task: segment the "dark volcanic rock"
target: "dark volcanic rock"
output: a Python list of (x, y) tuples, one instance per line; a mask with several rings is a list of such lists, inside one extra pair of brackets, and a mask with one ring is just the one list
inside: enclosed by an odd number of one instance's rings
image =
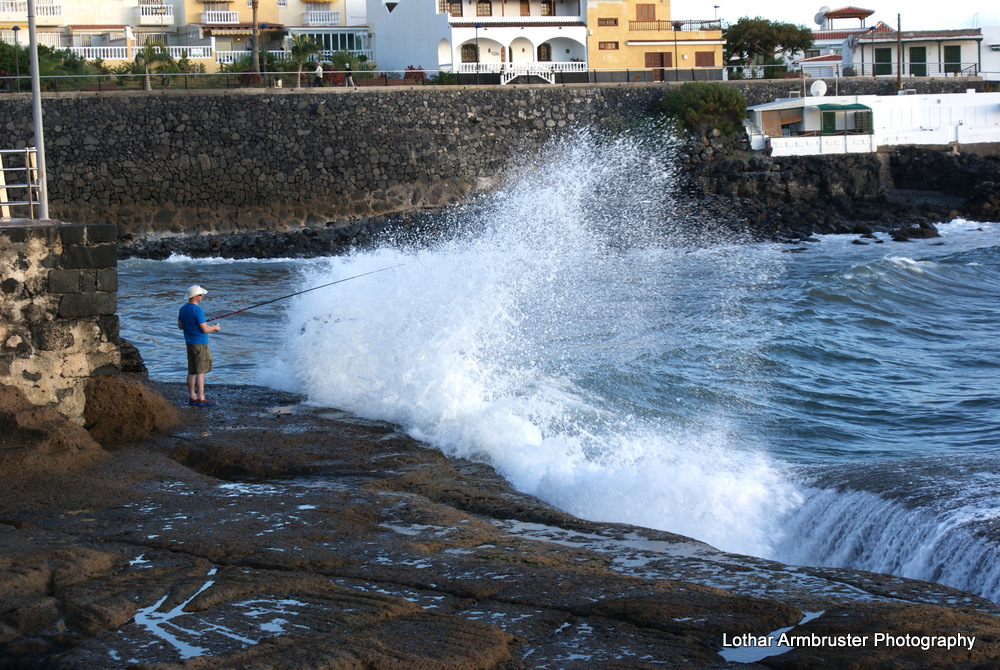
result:
[[(764, 634), (790, 626), (792, 632), (929, 634), (962, 631), (980, 640), (971, 656), (910, 648), (864, 656), (849, 648), (798, 649), (766, 660), (768, 665), (854, 667), (894, 667), (897, 658), (915, 668), (971, 660), (989, 666), (999, 661), (1000, 609), (985, 600), (938, 585), (855, 571), (797, 567), (726, 553), (672, 533), (578, 520), (512, 488), (486, 465), (450, 459), (384, 424), (302, 406), (296, 396), (253, 387), (213, 386), (219, 404), (211, 408), (188, 407), (183, 385), (152, 384), (154, 391), (181, 404), (182, 424), (145, 442), (122, 445), (88, 470), (3, 474), (0, 490), (0, 656), (9, 667), (104, 668), (326, 667), (347, 668), (720, 667), (723, 635)], [(826, 613), (801, 626), (804, 611)]]

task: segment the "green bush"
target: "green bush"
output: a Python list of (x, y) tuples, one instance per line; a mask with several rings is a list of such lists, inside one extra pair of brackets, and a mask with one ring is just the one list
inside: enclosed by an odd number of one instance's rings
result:
[(724, 135), (731, 135), (742, 130), (747, 110), (745, 97), (737, 90), (720, 83), (692, 82), (671, 89), (661, 100), (659, 104), (661, 111), (674, 119), (691, 133), (707, 134), (712, 128), (717, 129)]

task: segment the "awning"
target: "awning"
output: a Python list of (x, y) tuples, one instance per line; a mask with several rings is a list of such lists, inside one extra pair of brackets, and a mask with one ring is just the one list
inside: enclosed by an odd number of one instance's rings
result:
[(816, 106), (819, 110), (830, 111), (861, 110), (870, 110), (871, 108), (865, 105), (859, 103), (839, 104), (828, 103), (826, 104), (821, 104)]

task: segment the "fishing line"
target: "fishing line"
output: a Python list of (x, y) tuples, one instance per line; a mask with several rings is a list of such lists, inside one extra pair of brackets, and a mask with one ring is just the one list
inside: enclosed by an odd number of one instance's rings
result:
[(206, 322), (209, 322), (244, 312), (245, 311), (269, 304), (292, 297), (344, 282), (402, 266), (406, 264), (395, 265), (364, 273), (331, 282), (318, 286), (293, 293), (269, 300), (248, 306), (244, 308), (207, 319)]

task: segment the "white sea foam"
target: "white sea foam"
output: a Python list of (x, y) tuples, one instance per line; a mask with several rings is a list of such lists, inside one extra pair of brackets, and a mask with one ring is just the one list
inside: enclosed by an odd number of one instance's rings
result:
[[(704, 414), (679, 425), (659, 410), (644, 414), (619, 397), (614, 387), (593, 379), (640, 374), (635, 361), (662, 354), (655, 336), (661, 314), (672, 298), (669, 291), (633, 300), (627, 294), (670, 279), (661, 267), (667, 255), (619, 248), (622, 243), (639, 246), (671, 225), (671, 162), (654, 160), (626, 139), (607, 146), (581, 141), (557, 147), (557, 154), (467, 216), (466, 231), (430, 248), (387, 248), (320, 265), (302, 284), (316, 285), (398, 264), (403, 266), (340, 285), (334, 290), (301, 295), (290, 308), (288, 336), (295, 387), (315, 403), (397, 423), (413, 435), (451, 454), (489, 462), (515, 486), (581, 517), (628, 522), (683, 533), (727, 549), (765, 554), (778, 532), (775, 521), (800, 500), (777, 466), (746, 435), (734, 434), (724, 418)], [(688, 330), (725, 338), (723, 322), (736, 317), (722, 304)], [(628, 197), (634, 173), (646, 175), (644, 200)], [(717, 257), (718, 267), (736, 267), (738, 258)], [(727, 304), (734, 289), (726, 289), (718, 300)]]

